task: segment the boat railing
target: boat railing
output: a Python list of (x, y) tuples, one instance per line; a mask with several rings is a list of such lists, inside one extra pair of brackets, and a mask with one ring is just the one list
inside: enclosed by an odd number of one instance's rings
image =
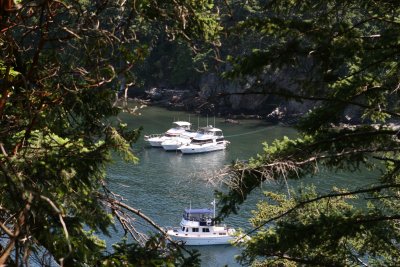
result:
[(207, 139), (205, 140), (192, 140), (192, 143), (190, 144), (201, 145), (213, 143), (213, 140), (211, 139)]
[(199, 218), (185, 215), (184, 214), (183, 218), (188, 221), (200, 221), (200, 219)]
[(166, 226), (164, 226), (163, 229), (164, 231), (168, 231), (171, 230), (175, 232), (179, 232), (177, 231), (180, 230), (180, 227)]
[(210, 218), (204, 218), (184, 216), (184, 219), (189, 220), (187, 221), (198, 222), (200, 226), (213, 226), (215, 221)]
[(214, 226), (214, 222), (212, 221), (201, 221), (199, 222), (200, 226)]

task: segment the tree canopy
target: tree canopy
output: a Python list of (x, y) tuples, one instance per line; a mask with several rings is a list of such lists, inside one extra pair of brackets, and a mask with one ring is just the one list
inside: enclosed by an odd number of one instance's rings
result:
[[(268, 189), (265, 193), (266, 200), (259, 203), (252, 219), (254, 229), (241, 257), (243, 263), (264, 266), (394, 266), (400, 265), (400, 204), (399, 109), (400, 5), (395, 1), (335, 1), (254, 1), (256, 8), (253, 15), (232, 26), (231, 31), (236, 32), (244, 31), (266, 41), (262, 45), (243, 55), (229, 57), (233, 69), (224, 76), (234, 78), (258, 77), (254, 85), (246, 94), (272, 94), (300, 101), (315, 101), (315, 107), (302, 118), (297, 126), (299, 137), (293, 140), (286, 138), (264, 145), (264, 151), (247, 162), (235, 162), (231, 175), (229, 192), (219, 192), (223, 206), (220, 214), (224, 216), (237, 211), (250, 193), (266, 181), (274, 180), (285, 184), (288, 180), (317, 176), (323, 171), (353, 173), (362, 170), (368, 170), (368, 176), (375, 176), (375, 183), (358, 181), (364, 185), (352, 189), (338, 183), (329, 193), (314, 186), (300, 186), (287, 193), (278, 193)], [(282, 73), (290, 74), (283, 83), (271, 81), (270, 77)]]
[[(250, 76), (254, 82), (246, 94), (270, 94), (299, 101), (315, 101), (315, 106), (297, 125), (299, 135), (297, 139), (284, 138), (264, 146), (264, 152), (245, 162), (236, 162), (232, 169), (229, 191), (219, 193), (222, 217), (237, 211), (253, 190), (269, 180), (285, 183), (317, 175), (322, 171), (352, 173), (366, 169), (376, 181), (356, 188), (346, 188), (339, 184), (327, 193), (314, 186), (300, 186), (285, 193), (265, 191), (265, 201), (260, 201), (251, 221), (254, 226), (240, 259), (242, 263), (263, 266), (400, 266), (400, 206), (399, 107), (399, 78), (400, 8), (397, 1), (338, 1), (294, 1), (286, 0), (218, 1), (198, 0), (57, 1), (53, 0), (7, 0), (0, 3), (0, 265), (58, 264), (67, 266), (168, 265), (190, 266), (199, 264), (196, 252), (185, 258), (181, 249), (165, 250), (163, 238), (156, 235), (145, 243), (134, 229), (127, 213), (138, 216), (152, 224), (152, 220), (124, 203), (121, 197), (108, 190), (105, 180), (105, 165), (111, 161), (111, 151), (115, 151), (125, 159), (134, 162), (138, 160), (130, 148), (140, 134), (140, 129), (127, 129), (126, 125), (110, 119), (121, 110), (114, 102), (114, 95), (128, 85), (139, 81), (137, 75), (152, 68), (142, 64), (147, 56), (160, 53), (155, 46), (160, 38), (181, 41), (170, 46), (180, 61), (189, 66), (192, 62), (187, 56), (189, 50), (197, 52), (203, 42), (214, 45), (227, 45), (214, 52), (219, 61), (228, 54), (225, 77), (247, 81)], [(106, 234), (116, 220), (138, 243), (128, 244), (124, 241), (115, 245), (113, 254), (106, 254), (104, 241), (97, 237), (96, 232)], [(175, 84), (185, 84), (183, 70), (173, 69), (167, 72)], [(271, 77), (286, 77), (280, 81)]]
[(129, 73), (147, 55), (152, 43), (150, 30), (156, 28), (165, 32), (172, 39), (183, 39), (192, 47), (195, 39), (211, 43), (216, 40), (219, 29), (212, 1), (168, 1), (49, 1), (23, 0), (19, 1), (1, 1), (0, 26), (0, 217), (0, 265), (6, 264), (18, 266), (38, 261), (43, 265), (55, 262), (63, 266), (127, 265), (134, 260), (132, 255), (143, 255), (148, 252), (149, 260), (141, 259), (141, 265), (150, 264), (155, 251), (159, 252), (158, 260), (174, 264), (174, 252), (168, 253), (152, 245), (154, 240), (143, 247), (131, 247), (131, 251), (137, 251), (127, 258), (126, 246), (116, 250), (116, 254), (109, 257), (105, 254), (105, 242), (97, 237), (96, 233), (107, 234), (114, 220), (119, 220), (123, 228), (139, 241), (125, 211), (145, 218), (140, 212), (124, 204), (119, 197), (108, 190), (105, 181), (105, 165), (111, 161), (111, 151), (117, 151), (124, 159), (134, 162), (138, 160), (131, 150), (131, 144), (139, 137), (140, 129), (127, 129), (125, 125), (109, 119), (121, 110), (113, 104), (114, 94), (119, 91), (122, 76), (129, 80), (135, 79)]

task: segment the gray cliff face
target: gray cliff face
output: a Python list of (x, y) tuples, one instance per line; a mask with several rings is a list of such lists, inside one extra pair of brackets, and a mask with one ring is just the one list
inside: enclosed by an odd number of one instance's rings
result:
[(244, 94), (249, 88), (249, 84), (243, 86), (243, 85), (237, 82), (222, 80), (217, 75), (213, 74), (208, 75), (203, 77), (200, 84), (200, 91), (199, 96), (204, 98), (213, 100), (218, 102), (219, 106), (227, 108), (232, 110), (233, 112), (238, 111), (246, 110), (253, 111), (261, 111), (261, 109), (264, 109), (263, 104), (268, 100), (269, 96), (265, 95), (260, 95)]
[[(151, 102), (171, 108), (177, 109), (194, 111), (205, 114), (213, 114), (228, 117), (232, 117), (240, 115), (245, 118), (254, 115), (273, 121), (280, 121), (286, 118), (292, 118), (301, 116), (314, 108), (319, 102), (305, 100), (301, 101), (289, 100), (288, 95), (302, 95), (300, 86), (303, 82), (307, 82), (307, 77), (313, 76), (313, 71), (315, 71), (310, 60), (305, 59), (301, 64), (303, 66), (297, 68), (289, 66), (283, 67), (278, 71), (273, 71), (266, 68), (257, 76), (249, 76), (240, 80), (232, 80), (222, 79), (217, 73), (209, 73), (203, 74), (197, 85), (193, 85), (192, 90), (180, 90), (153, 88), (146, 91), (147, 97)], [(314, 88), (317, 88), (315, 94), (317, 95), (324, 90), (323, 84), (319, 84), (312, 80)]]
[(274, 119), (278, 120), (287, 117), (297, 117), (306, 113), (315, 106), (315, 102), (307, 101), (300, 102), (292, 100), (288, 100), (266, 92), (271, 91), (278, 92), (283, 89), (288, 91), (295, 92), (299, 90), (297, 83), (290, 79), (294, 75), (293, 71), (287, 70), (278, 73), (264, 75), (262, 79), (250, 77), (243, 81), (232, 81), (224, 80), (213, 74), (204, 75), (200, 81), (198, 97), (205, 102), (209, 103), (210, 109), (215, 108), (217, 113), (225, 114), (258, 114), (265, 118)]
[[(160, 88), (153, 88), (146, 90), (146, 98), (154, 104), (163, 106), (174, 109), (195, 111), (200, 113), (220, 115), (225, 117), (242, 118), (247, 118), (262, 117), (273, 121), (288, 117), (298, 116), (305, 113), (313, 107), (312, 102), (305, 102), (301, 103), (294, 101), (282, 99), (270, 94), (255, 92), (253, 88), (260, 82), (255, 78), (249, 78), (245, 81), (241, 82), (221, 79), (218, 75), (212, 73), (203, 75), (198, 85), (197, 90), (183, 90)], [(292, 86), (292, 90), (295, 90), (288, 80), (278, 75), (272, 75), (267, 79), (271, 87), (284, 88)]]
[[(318, 73), (314, 73), (316, 69), (309, 60), (304, 60), (301, 67), (296, 68), (290, 67), (282, 67), (278, 72), (272, 72), (267, 69), (258, 77), (248, 77), (239, 81), (235, 81), (223, 79), (218, 75), (214, 73), (203, 74), (200, 80), (189, 89), (184, 89), (152, 88), (147, 90), (143, 98), (154, 104), (164, 106), (173, 109), (192, 111), (204, 114), (222, 116), (229, 119), (262, 118), (272, 122), (294, 122), (302, 116), (319, 105), (324, 103), (316, 101), (306, 101), (308, 100), (297, 101), (290, 97), (285, 97), (285, 94), (294, 95), (300, 95), (304, 94), (300, 85), (307, 85), (307, 83), (311, 83), (308, 88), (314, 88), (309, 96), (323, 97), (327, 91), (323, 82), (318, 82)], [(362, 115), (362, 108), (355, 106), (348, 106), (339, 116), (338, 120), (345, 123), (354, 124), (360, 123), (360, 119)], [(357, 99), (362, 103), (366, 99)]]
[(249, 89), (250, 83), (244, 85), (238, 82), (223, 80), (214, 74), (209, 74), (202, 77), (200, 84), (199, 97), (208, 100), (221, 110), (229, 110), (233, 113), (242, 112), (264, 112), (265, 108), (264, 105), (270, 97), (268, 95), (264, 95), (244, 94)]

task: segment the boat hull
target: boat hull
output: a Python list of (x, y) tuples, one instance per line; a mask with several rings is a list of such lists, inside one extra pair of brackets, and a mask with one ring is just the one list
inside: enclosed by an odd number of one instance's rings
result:
[(149, 141), (149, 144), (153, 147), (162, 147), (161, 143), (163, 142), (161, 141)]
[(176, 151), (183, 145), (189, 144), (191, 140), (187, 138), (181, 138), (177, 137), (179, 138), (175, 138), (168, 140), (167, 140), (161, 143), (161, 147), (162, 146), (164, 150), (169, 151)]
[(222, 142), (220, 143), (214, 144), (194, 145), (192, 144), (186, 145), (179, 147), (179, 150), (184, 154), (188, 154), (205, 153), (214, 151), (223, 150), (226, 148), (227, 144), (227, 142)]
[(162, 147), (162, 142), (167, 141), (165, 140), (170, 140), (171, 138), (178, 137), (183, 134), (191, 134), (190, 127), (191, 124), (188, 122), (182, 121), (179, 121), (172, 123), (176, 126), (173, 128), (171, 128), (163, 134), (156, 134), (146, 135), (144, 136), (144, 140), (148, 142), (152, 147)]
[(166, 151), (177, 151), (178, 149), (181, 145), (179, 144), (180, 145), (176, 145), (170, 144), (172, 145), (162, 145), (163, 149)]
[(153, 147), (162, 147), (162, 143), (166, 141), (171, 139), (170, 137), (162, 136), (160, 137), (149, 138), (148, 140), (147, 140), (149, 144)]
[(168, 232), (168, 234), (173, 241), (178, 242), (182, 242), (186, 245), (191, 246), (195, 246), (216, 245), (230, 245), (234, 241), (236, 237), (227, 235), (228, 236), (211, 235), (207, 236), (201, 235), (196, 236), (192, 235), (185, 235), (179, 234), (172, 232)]

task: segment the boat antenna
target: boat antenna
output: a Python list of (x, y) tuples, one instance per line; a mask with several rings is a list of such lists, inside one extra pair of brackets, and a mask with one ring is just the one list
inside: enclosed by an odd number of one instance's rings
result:
[(206, 124), (207, 128), (209, 126), (208, 123), (208, 113), (207, 116), (207, 126)]
[(190, 113), (189, 115), (189, 124), (190, 122)]
[(213, 205), (213, 218), (215, 218), (216, 212), (216, 208), (215, 204), (216, 206), (215, 197), (212, 203)]
[(188, 218), (190, 221), (191, 213), (191, 199), (190, 201), (189, 210)]
[(198, 127), (197, 127), (199, 130), (199, 115), (198, 118)]
[(216, 125), (215, 122), (215, 114), (214, 116), (214, 129)]

